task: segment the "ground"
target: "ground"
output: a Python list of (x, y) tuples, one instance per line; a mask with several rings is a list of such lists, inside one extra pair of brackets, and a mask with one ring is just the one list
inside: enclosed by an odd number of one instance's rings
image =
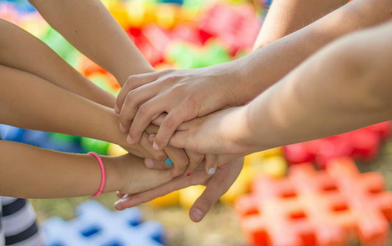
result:
[[(217, 204), (202, 223), (194, 223), (189, 219), (188, 212), (179, 207), (175, 207), (167, 209), (154, 209), (145, 205), (140, 207), (143, 211), (146, 219), (153, 219), (161, 222), (167, 230), (168, 246), (239, 246), (246, 245), (235, 213), (232, 206)], [(52, 216), (59, 216), (65, 219), (71, 219), (75, 216), (74, 211), (74, 207), (78, 204), (90, 198), (76, 198), (74, 199), (32, 200), (33, 204), (37, 212), (39, 220), (43, 221)], [(359, 167), (363, 172), (372, 171), (379, 171), (384, 175), (387, 189), (392, 190), (392, 141), (385, 145), (378, 159), (370, 163), (359, 163)], [(109, 208), (113, 209), (113, 203), (117, 200), (114, 195), (108, 194), (101, 196), (98, 200)]]

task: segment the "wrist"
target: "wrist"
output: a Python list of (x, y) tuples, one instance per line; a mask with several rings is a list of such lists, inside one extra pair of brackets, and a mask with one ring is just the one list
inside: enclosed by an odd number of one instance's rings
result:
[(239, 107), (236, 111), (235, 119), (238, 121), (233, 124), (238, 126), (237, 131), (231, 131), (233, 135), (231, 139), (235, 146), (240, 150), (243, 155), (249, 154), (257, 151), (261, 151), (267, 149), (265, 146), (260, 146), (259, 140), (263, 138), (257, 134), (257, 129), (254, 129), (252, 120), (251, 109), (247, 104), (246, 106)]
[(225, 76), (223, 80), (225, 84), (226, 83), (228, 91), (224, 91), (229, 95), (228, 97), (228, 106), (241, 106), (247, 103), (255, 98), (261, 91), (261, 89), (256, 87), (255, 79), (256, 77), (252, 75), (249, 64), (246, 64), (247, 61), (244, 59), (240, 59), (229, 63), (222, 65), (225, 72)]
[(105, 166), (106, 174), (106, 183), (104, 189), (104, 193), (112, 192), (120, 190), (122, 190), (124, 182), (122, 172), (122, 167), (121, 163), (118, 162), (116, 158), (103, 156), (104, 157), (101, 157), (103, 162)]

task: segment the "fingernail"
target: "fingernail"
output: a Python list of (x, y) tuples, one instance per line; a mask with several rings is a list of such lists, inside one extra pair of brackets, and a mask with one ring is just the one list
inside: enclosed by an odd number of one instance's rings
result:
[(121, 113), (120, 112), (119, 108), (118, 108), (117, 104), (116, 104), (114, 109), (117, 114)]
[(132, 145), (133, 144), (133, 140), (128, 134), (127, 139), (128, 140), (126, 140), (129, 145)]
[(215, 168), (210, 168), (208, 171), (209, 176), (210, 175), (213, 175), (215, 172)]
[(175, 163), (169, 158), (168, 158), (164, 161), (169, 165), (173, 165)]
[(127, 132), (126, 128), (121, 124), (123, 123), (120, 123), (120, 130), (125, 133)]
[(192, 217), (198, 221), (199, 221), (203, 218), (203, 214), (199, 209), (195, 208), (193, 209), (192, 210)]
[(118, 206), (119, 205), (122, 203), (122, 199), (120, 200), (119, 200), (116, 202), (115, 202), (114, 206)]
[(153, 160), (148, 158), (146, 159), (145, 160), (145, 164), (147, 168), (153, 168), (154, 166)]
[(227, 163), (220, 165), (219, 168), (223, 168), (226, 167)]
[(160, 149), (158, 145), (154, 142), (153, 147), (153, 149), (159, 151)]
[(186, 173), (186, 177), (188, 177), (192, 175), (192, 173), (188, 173), (187, 175)]

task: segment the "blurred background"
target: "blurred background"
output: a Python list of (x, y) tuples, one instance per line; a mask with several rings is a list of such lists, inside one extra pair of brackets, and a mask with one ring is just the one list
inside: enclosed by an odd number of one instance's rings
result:
[[(386, 122), (349, 133), (324, 139), (284, 147), (253, 154), (246, 157), (244, 170), (234, 185), (201, 223), (194, 223), (189, 219), (188, 210), (204, 188), (198, 186), (185, 189), (155, 200), (139, 207), (145, 221), (156, 221), (164, 229), (161, 233), (164, 239), (156, 240), (150, 245), (203, 246), (278, 245), (273, 237), (285, 237), (293, 232), (299, 241), (285, 244), (289, 246), (316, 245), (390, 245), (389, 236), (392, 217), (391, 193), (384, 191), (392, 188), (391, 170), (392, 155), (392, 143), (388, 141), (391, 129), (390, 123)], [(105, 5), (147, 59), (157, 70), (198, 68), (231, 61), (247, 54), (251, 51), (271, 1), (261, 0), (102, 0)], [(0, 18), (16, 24), (42, 40), (70, 64), (96, 84), (115, 95), (119, 92), (120, 87), (114, 77), (82, 55), (56, 31), (47, 24), (26, 0), (0, 0)], [(77, 218), (84, 223), (89, 220), (77, 213), (77, 206), (91, 199), (87, 198), (31, 200), (47, 237), (47, 245), (53, 246), (66, 245), (130, 245), (122, 242), (109, 244), (91, 243), (96, 235), (105, 237), (105, 233), (96, 230), (83, 237), (85, 243), (67, 242), (67, 238), (56, 240), (58, 233), (68, 235), (65, 231), (76, 230), (71, 222)], [(97, 152), (102, 155), (119, 156), (125, 152), (120, 146), (96, 140), (54, 133), (26, 130), (0, 124), (0, 132), (5, 140), (21, 142), (49, 149), (77, 153)], [(323, 187), (329, 194), (321, 196), (331, 203), (331, 211), (319, 210), (332, 219), (327, 221), (317, 218), (306, 210), (313, 201), (305, 199), (295, 173), (304, 173), (302, 163), (310, 163), (317, 171), (309, 175), (314, 177), (309, 185), (319, 186), (326, 176), (332, 186)], [(278, 204), (275, 211), (280, 212), (279, 204), (291, 204), (294, 202), (305, 208), (300, 213), (282, 205), (286, 214), (276, 219), (264, 214), (272, 204)], [(349, 166), (350, 160), (355, 160), (360, 172), (372, 174), (355, 174), (348, 184), (342, 186), (342, 181), (352, 174), (337, 171), (343, 165)], [(114, 194), (106, 194), (95, 200), (111, 210), (116, 199)], [(339, 233), (328, 236), (324, 244), (320, 238), (320, 229), (330, 232), (331, 228)], [(337, 195), (345, 201), (337, 207), (332, 203)], [(258, 188), (258, 183), (267, 184), (268, 191)], [(323, 193), (316, 189), (311, 191), (314, 197)], [(69, 228), (58, 226), (59, 222), (71, 225)], [(104, 216), (116, 216), (109, 212)], [(309, 226), (303, 231), (296, 229)], [(97, 217), (101, 210), (97, 207)], [(388, 201), (381, 204), (379, 200)], [(277, 236), (275, 226), (279, 232)]]

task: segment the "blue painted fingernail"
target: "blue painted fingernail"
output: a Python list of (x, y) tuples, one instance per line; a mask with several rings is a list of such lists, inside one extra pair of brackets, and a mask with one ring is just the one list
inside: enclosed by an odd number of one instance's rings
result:
[(169, 165), (173, 165), (174, 164), (172, 160), (169, 158), (168, 158), (164, 161)]

